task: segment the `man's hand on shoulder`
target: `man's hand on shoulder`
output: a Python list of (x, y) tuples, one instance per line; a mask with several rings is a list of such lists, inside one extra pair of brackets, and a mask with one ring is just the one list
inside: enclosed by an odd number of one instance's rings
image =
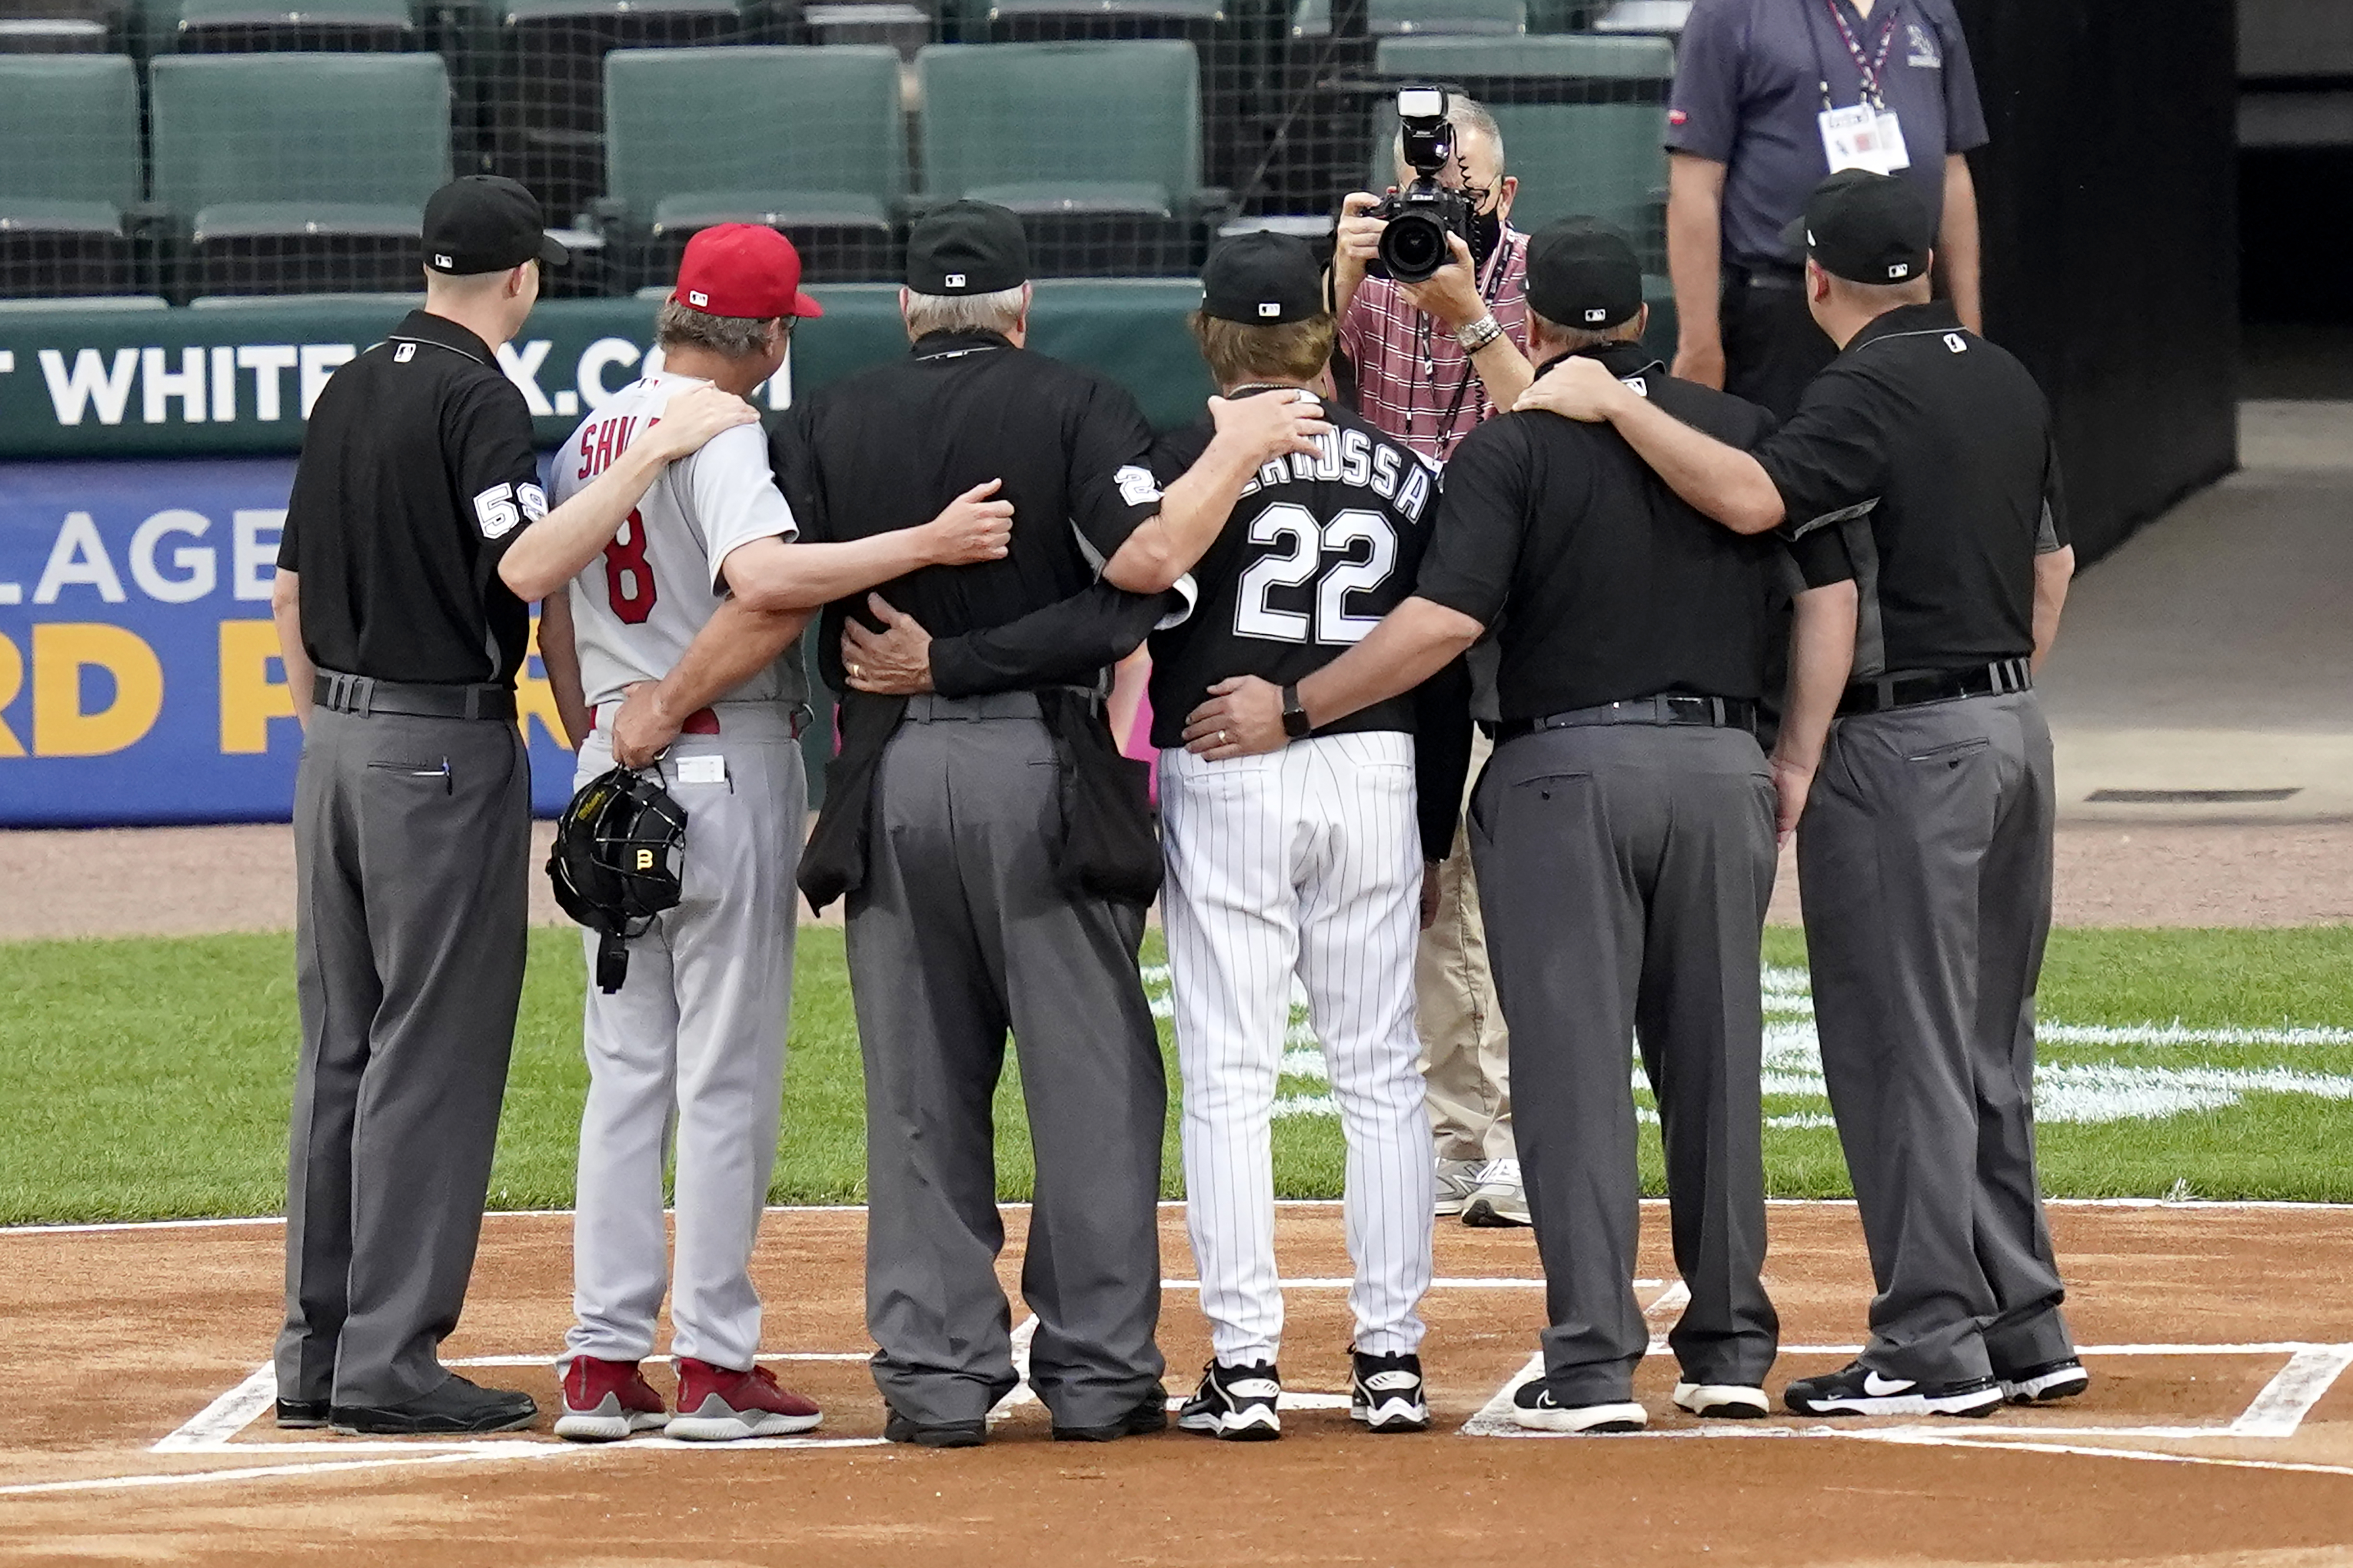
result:
[(653, 445), (653, 453), (666, 461), (675, 461), (697, 451), (723, 431), (758, 421), (758, 414), (746, 401), (714, 385), (704, 384), (691, 388), (670, 399), (661, 416), (637, 438)]
[(1213, 395), (1207, 405), (1219, 439), (1248, 455), (1253, 468), (1280, 456), (1295, 454), (1317, 456), (1314, 437), (1330, 434), (1335, 427), (1322, 418), (1322, 403), (1311, 393), (1294, 389), (1279, 389), (1234, 399)]
[(1598, 360), (1579, 354), (1564, 360), (1538, 377), (1514, 405), (1514, 412), (1542, 411), (1588, 423), (1607, 421), (1625, 399), (1635, 396)]

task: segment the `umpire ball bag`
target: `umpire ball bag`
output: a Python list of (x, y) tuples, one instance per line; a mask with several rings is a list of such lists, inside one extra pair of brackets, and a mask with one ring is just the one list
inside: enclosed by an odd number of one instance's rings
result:
[(575, 794), (559, 819), (547, 868), (558, 903), (575, 921), (600, 933), (596, 979), (602, 993), (617, 993), (626, 979), (629, 941), (648, 931), (656, 916), (679, 903), (686, 814), (662, 786), (659, 774), (617, 766), (589, 782)]

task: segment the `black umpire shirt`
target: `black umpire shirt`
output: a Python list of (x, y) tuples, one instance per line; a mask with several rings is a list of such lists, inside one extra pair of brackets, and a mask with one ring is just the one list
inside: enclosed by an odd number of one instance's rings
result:
[[(1463, 441), (1445, 471), (1441, 516), (1414, 594), (1500, 628), (1499, 710), (1506, 722), (1669, 692), (1756, 700), (1762, 695), (1772, 584), (1788, 569), (1784, 546), (1768, 536), (1738, 536), (1676, 498), (1611, 427), (1531, 411), (1491, 418)], [(1772, 426), (1769, 415), (1741, 399), (1670, 376), (1636, 344), (1614, 344), (1589, 352), (1613, 374), (1680, 420), (1735, 447), (1749, 448)]]
[[(1015, 506), (1009, 554), (999, 562), (920, 570), (875, 590), (939, 639), (1001, 626), (1083, 593), (1136, 526), (1159, 511), (1160, 493), (1149, 465), (1153, 431), (1130, 394), (1101, 375), (1018, 348), (994, 332), (927, 334), (909, 355), (826, 388), (795, 408), (779, 427), (771, 447), (775, 467), (807, 541), (849, 541), (928, 522), (954, 498), (993, 478), (1004, 481), (996, 497)], [(845, 616), (864, 610), (864, 595), (826, 608), (820, 643), (821, 669), (828, 688), (847, 689), (839, 646)]]
[(530, 612), (498, 575), (499, 562), (519, 531), (546, 512), (528, 405), (487, 344), (455, 321), (419, 310), (409, 314), (385, 339), (335, 372), (311, 413), (282, 532), (277, 565), (298, 574), (303, 645), (319, 668), (392, 682), (445, 684), (497, 683), (512, 688), (525, 657)]
[(1970, 668), (2031, 655), (2035, 556), (2067, 545), (2069, 535), (2047, 404), (2032, 376), (2010, 353), (1962, 327), (1949, 304), (1941, 301), (1897, 308), (1866, 325), (1807, 391), (1796, 416), (1753, 451), (1783, 498), (1795, 552), (1810, 583), (1855, 579), (1859, 599), (1856, 678)]

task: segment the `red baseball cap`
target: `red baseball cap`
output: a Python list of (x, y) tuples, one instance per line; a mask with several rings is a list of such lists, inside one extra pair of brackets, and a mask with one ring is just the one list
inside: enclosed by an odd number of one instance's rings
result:
[(687, 241), (671, 300), (696, 310), (723, 317), (765, 320), (788, 316), (811, 318), (823, 316), (822, 306), (798, 289), (803, 267), (796, 248), (784, 235), (765, 226), (730, 222), (699, 230)]

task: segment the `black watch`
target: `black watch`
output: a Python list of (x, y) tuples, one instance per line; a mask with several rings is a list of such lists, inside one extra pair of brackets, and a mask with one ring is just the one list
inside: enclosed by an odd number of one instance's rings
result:
[(1311, 725), (1295, 684), (1283, 686), (1281, 692), (1282, 706), (1282, 728), (1287, 738), (1293, 740), (1307, 737), (1311, 731)]

